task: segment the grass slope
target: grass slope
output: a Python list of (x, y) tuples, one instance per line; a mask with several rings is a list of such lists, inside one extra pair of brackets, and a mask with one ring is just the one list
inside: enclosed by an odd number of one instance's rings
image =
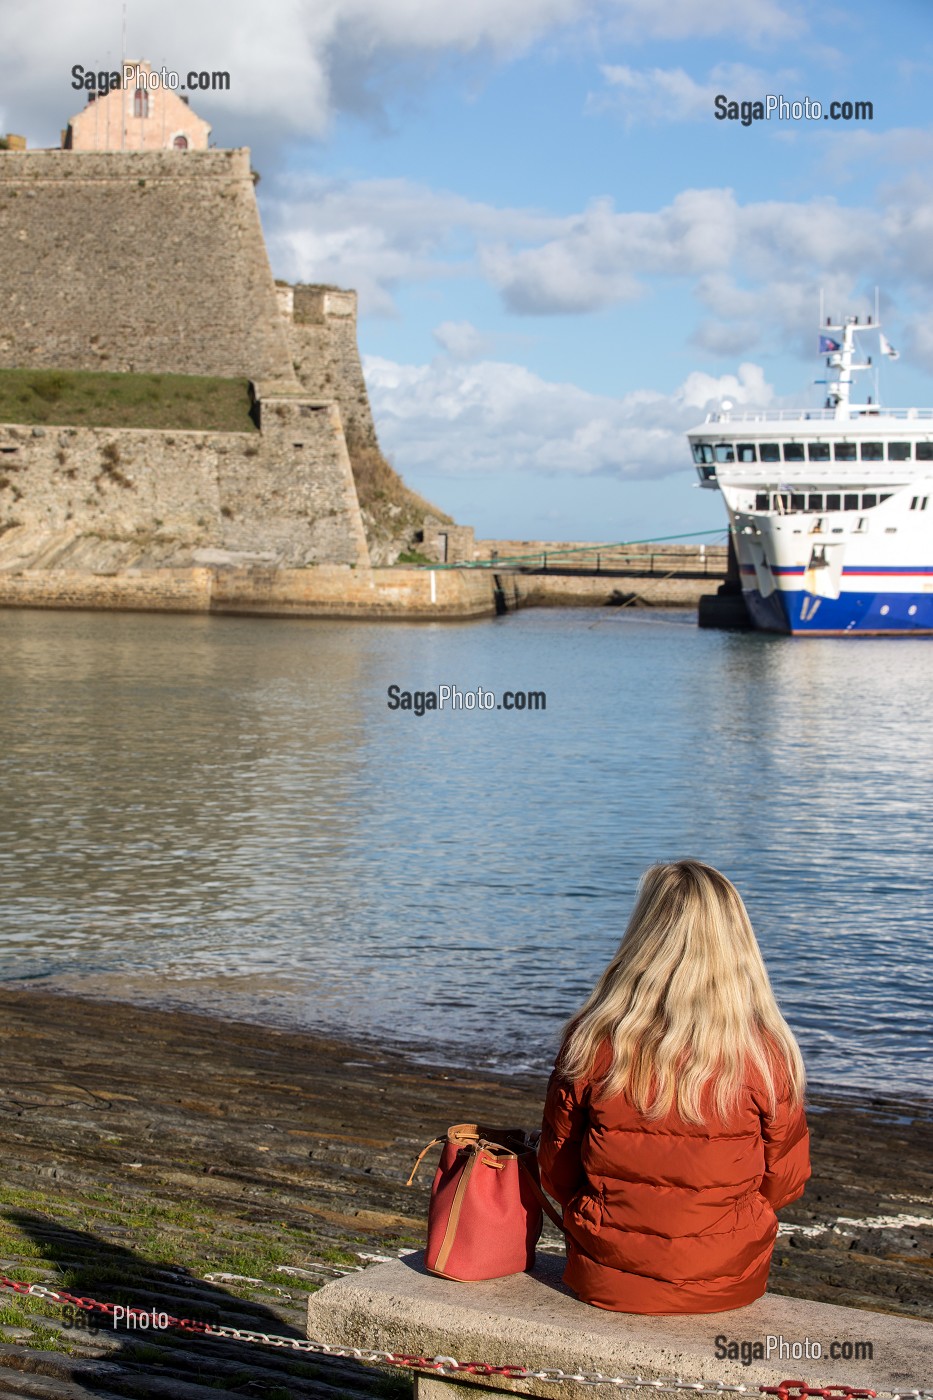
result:
[(203, 430), (208, 431), (256, 431), (249, 414), (248, 380), (166, 374), (107, 373), (84, 371), (18, 369), (0, 369), (0, 422), (34, 425)]

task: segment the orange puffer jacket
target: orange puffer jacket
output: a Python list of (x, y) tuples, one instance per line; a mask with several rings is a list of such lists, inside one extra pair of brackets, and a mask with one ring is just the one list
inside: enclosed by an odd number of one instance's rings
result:
[(775, 1211), (800, 1196), (810, 1174), (807, 1125), (802, 1107), (792, 1110), (783, 1074), (777, 1083), (777, 1110), (770, 1112), (765, 1084), (754, 1075), (749, 1076), (738, 1112), (726, 1122), (705, 1104), (705, 1126), (686, 1123), (675, 1111), (659, 1121), (647, 1120), (619, 1094), (605, 1099), (597, 1088), (610, 1063), (608, 1046), (599, 1054), (590, 1080), (569, 1085), (554, 1071), (548, 1089), (538, 1157), (544, 1188), (563, 1205), (568, 1234), (565, 1282), (586, 1302), (606, 1309), (636, 1313), (705, 1313), (742, 1307), (764, 1294), (777, 1228)]

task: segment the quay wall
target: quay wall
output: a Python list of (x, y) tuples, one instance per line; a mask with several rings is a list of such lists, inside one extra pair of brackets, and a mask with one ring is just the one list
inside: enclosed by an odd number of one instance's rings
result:
[(618, 577), (597, 575), (581, 577), (562, 575), (514, 573), (502, 576), (504, 586), (507, 577), (515, 591), (517, 607), (585, 607), (614, 605), (677, 608), (698, 608), (700, 597), (713, 591), (726, 572), (699, 578), (674, 578), (642, 576)]
[(256, 564), (242, 567), (88, 568), (68, 567), (67, 562), (52, 568), (0, 569), (0, 607), (77, 608), (110, 610), (188, 612), (284, 617), (291, 616), (427, 621), (491, 617), (504, 606), (508, 612), (527, 607), (592, 607), (609, 606), (694, 608), (711, 584), (703, 580), (573, 578), (460, 569), (373, 568), (326, 565), (294, 569)]
[(484, 571), (429, 571), (422, 568), (397, 568), (281, 570), (264, 573), (260, 570), (228, 570), (216, 572), (211, 601), (211, 612), (247, 615), (300, 616), (427, 621), (487, 617), (496, 613), (493, 577)]
[(107, 574), (64, 568), (14, 571), (0, 570), (0, 607), (45, 608), (227, 614), (231, 615), (413, 621), (464, 620), (493, 616), (496, 611), (493, 576), (472, 571), (440, 571), (434, 574), (433, 597), (430, 572), (415, 568), (355, 568), (325, 565), (308, 569), (244, 568), (192, 568), (130, 569)]
[(18, 572), (0, 571), (0, 607), (41, 609), (205, 613), (210, 611), (213, 571), (208, 568), (162, 568), (154, 570), (129, 570), (111, 574), (62, 569), (37, 569)]

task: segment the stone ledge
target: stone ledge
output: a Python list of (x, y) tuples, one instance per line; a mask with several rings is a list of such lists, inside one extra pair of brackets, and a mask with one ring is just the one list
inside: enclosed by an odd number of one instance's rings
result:
[[(601, 1372), (606, 1375), (637, 1374), (649, 1381), (676, 1375), (690, 1381), (740, 1383), (752, 1390), (793, 1377), (813, 1385), (850, 1385), (882, 1390), (922, 1389), (933, 1377), (933, 1323), (770, 1294), (745, 1308), (713, 1314), (658, 1317), (609, 1312), (583, 1305), (561, 1282), (564, 1258), (539, 1254), (534, 1273), (474, 1284), (457, 1284), (427, 1274), (420, 1253), (330, 1283), (308, 1298), (308, 1337), (326, 1342), (419, 1355), (454, 1355), (458, 1360)], [(749, 1364), (716, 1357), (716, 1337), (765, 1343), (768, 1337), (782, 1338), (786, 1344), (820, 1343), (823, 1354), (819, 1359), (774, 1358)], [(483, 1378), (471, 1384), (566, 1400), (594, 1400), (591, 1386)], [(872, 1344), (873, 1360), (831, 1359), (832, 1342)], [(450, 1382), (418, 1377), (421, 1400), (450, 1389)]]

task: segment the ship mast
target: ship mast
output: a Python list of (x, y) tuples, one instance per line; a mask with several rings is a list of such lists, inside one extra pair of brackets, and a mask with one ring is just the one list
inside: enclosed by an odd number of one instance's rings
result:
[[(858, 317), (848, 316), (842, 325), (830, 325), (828, 318), (823, 333), (841, 336), (841, 344), (837, 340), (838, 348), (829, 353), (826, 363), (828, 369), (837, 371), (837, 379), (828, 381), (826, 407), (834, 410), (835, 419), (846, 419), (853, 408), (863, 410), (871, 407), (870, 401), (866, 404), (851, 403), (851, 392), (853, 385), (853, 374), (872, 368), (870, 358), (864, 363), (852, 363), (855, 352), (855, 335), (859, 325)], [(869, 317), (866, 328), (878, 332), (879, 326)]]

